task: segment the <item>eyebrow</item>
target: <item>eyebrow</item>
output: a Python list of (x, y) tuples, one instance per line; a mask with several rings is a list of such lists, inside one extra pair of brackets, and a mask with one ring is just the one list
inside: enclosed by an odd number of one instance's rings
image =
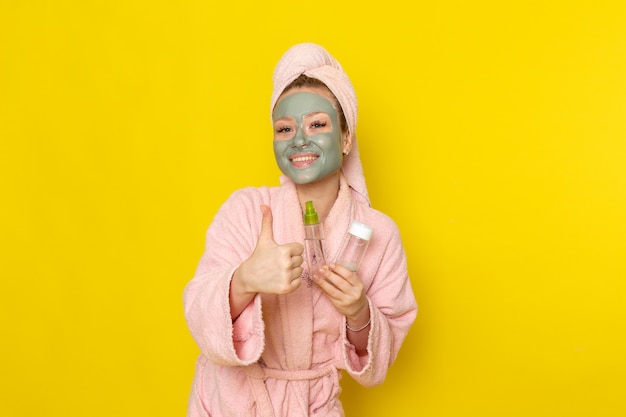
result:
[[(332, 119), (329, 114), (323, 111), (314, 111), (304, 115), (303, 118), (314, 117), (321, 114), (321, 115), (325, 115)], [(291, 115), (285, 115), (275, 120), (274, 123), (285, 120), (285, 119), (290, 120), (292, 119), (295, 120), (295, 117)]]
[(313, 111), (315, 112), (308, 113), (303, 116), (306, 117), (315, 116), (321, 114), (330, 116), (328, 114), (328, 113), (321, 111)]

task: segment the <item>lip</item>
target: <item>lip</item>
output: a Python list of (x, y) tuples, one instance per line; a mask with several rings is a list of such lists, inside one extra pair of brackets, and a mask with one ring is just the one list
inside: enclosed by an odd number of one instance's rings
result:
[(304, 153), (299, 153), (289, 156), (289, 160), (292, 166), (296, 168), (305, 168), (311, 165), (317, 161), (319, 157), (319, 154), (310, 152)]

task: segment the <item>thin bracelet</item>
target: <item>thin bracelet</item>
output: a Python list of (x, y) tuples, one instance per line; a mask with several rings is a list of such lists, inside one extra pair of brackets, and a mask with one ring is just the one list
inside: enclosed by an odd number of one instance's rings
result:
[(356, 329), (351, 328), (347, 322), (346, 320), (346, 328), (351, 331), (354, 332), (359, 332), (363, 330), (370, 325), (371, 321), (371, 314), (368, 321), (368, 322), (360, 328)]

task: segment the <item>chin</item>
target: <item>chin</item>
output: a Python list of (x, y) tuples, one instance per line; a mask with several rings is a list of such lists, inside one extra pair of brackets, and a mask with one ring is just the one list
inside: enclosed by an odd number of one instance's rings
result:
[(311, 171), (312, 170), (301, 170), (289, 169), (282, 171), (284, 175), (291, 179), (295, 184), (302, 185), (306, 185), (316, 183), (321, 181), (326, 180), (335, 175), (338, 174), (340, 167), (335, 171), (331, 172), (315, 170)]
[(315, 182), (319, 180), (316, 178), (305, 178), (294, 176), (290, 176), (290, 178), (295, 184), (302, 185), (310, 184)]

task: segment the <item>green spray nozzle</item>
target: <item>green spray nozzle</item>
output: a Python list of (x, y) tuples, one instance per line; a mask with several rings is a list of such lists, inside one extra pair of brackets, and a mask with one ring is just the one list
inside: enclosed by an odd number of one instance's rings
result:
[(310, 225), (319, 223), (319, 220), (318, 215), (315, 210), (312, 201), (307, 201), (305, 204), (304, 225)]

